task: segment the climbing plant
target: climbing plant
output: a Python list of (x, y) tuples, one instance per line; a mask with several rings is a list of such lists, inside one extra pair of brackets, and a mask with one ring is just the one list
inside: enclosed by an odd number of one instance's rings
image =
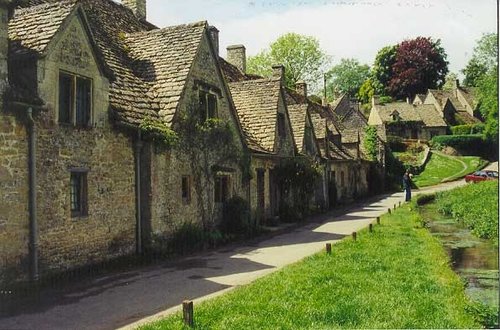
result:
[(377, 131), (376, 127), (372, 126), (367, 126), (365, 129), (365, 135), (363, 143), (363, 145), (367, 153), (368, 158), (372, 161), (376, 161), (378, 157), (378, 138)]
[(297, 219), (302, 219), (309, 211), (309, 203), (315, 189), (317, 183), (321, 176), (321, 169), (317, 163), (306, 157), (285, 158), (275, 169), (275, 175), (278, 185), (282, 188), (281, 192), (283, 199), (283, 205), (287, 211), (287, 218), (291, 217)]
[(204, 120), (200, 117), (197, 99), (193, 98), (192, 102), (187, 107), (185, 111), (179, 114), (170, 128), (161, 122), (148, 119), (143, 121), (141, 127), (143, 131), (150, 134), (152, 140), (168, 148), (187, 160), (192, 177), (193, 190), (197, 198), (197, 206), (204, 231), (209, 232), (215, 230), (214, 204), (211, 200), (214, 187), (214, 177), (218, 169), (230, 167), (235, 164), (239, 165), (243, 171), (249, 166), (237, 141), (237, 134), (228, 121), (217, 118), (208, 118)]

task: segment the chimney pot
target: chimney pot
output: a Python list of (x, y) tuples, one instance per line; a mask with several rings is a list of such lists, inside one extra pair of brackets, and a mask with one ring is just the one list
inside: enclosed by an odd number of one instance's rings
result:
[(275, 78), (280, 78), (284, 83), (285, 75), (285, 69), (284, 65), (280, 64), (276, 65), (273, 65), (272, 68), (273, 72), (272, 76)]
[(305, 97), (309, 96), (308, 95), (307, 90), (307, 83), (301, 80), (295, 84), (295, 89), (297, 93)]
[(136, 17), (142, 20), (146, 20), (146, 0), (122, 0), (122, 4), (132, 10)]
[(218, 57), (219, 55), (219, 30), (214, 26), (209, 26), (208, 29), (211, 40), (214, 47), (215, 52)]
[(246, 74), (246, 49), (244, 45), (232, 45), (227, 47), (227, 61), (235, 66), (241, 71)]

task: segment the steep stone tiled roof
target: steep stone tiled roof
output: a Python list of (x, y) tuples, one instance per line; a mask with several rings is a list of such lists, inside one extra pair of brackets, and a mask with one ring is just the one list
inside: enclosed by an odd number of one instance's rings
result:
[(477, 106), (478, 102), (476, 95), (476, 89), (474, 88), (470, 88), (460, 87), (460, 91), (463, 96), (469, 105), (473, 108), (474, 108)]
[(345, 129), (342, 133), (342, 143), (356, 143), (360, 142), (360, 140), (359, 131), (356, 129)]
[(236, 109), (243, 131), (245, 137), (250, 148), (259, 151), (273, 153), (275, 141), (278, 103), (281, 91), (281, 83), (279, 79), (259, 79), (257, 80), (251, 80), (229, 83), (230, 89)]
[(244, 73), (238, 69), (238, 68), (227, 61), (221, 57), (219, 57), (219, 63), (224, 76), (227, 82), (236, 82), (240, 81), (249, 80), (262, 79), (263, 77), (256, 75), (252, 74)]
[(10, 56), (17, 56), (32, 53), (43, 53), (47, 46), (61, 26), (63, 22), (73, 10), (75, 7), (76, 0), (66, 0), (52, 3), (43, 3), (30, 7), (16, 9), (13, 16), (9, 22), (8, 36), (11, 41), (10, 52)]
[(338, 148), (340, 147), (330, 141), (328, 146), (329, 150), (329, 158), (333, 160), (353, 160), (354, 158), (348, 151), (343, 148)]
[(395, 111), (399, 114), (400, 119), (403, 121), (423, 121), (415, 110), (415, 106), (411, 104), (404, 102), (394, 102), (392, 103), (387, 103), (383, 105), (376, 105), (375, 109), (376, 109), (383, 123), (384, 122), (392, 122), (393, 120), (392, 116)]
[(477, 118), (472, 116), (466, 111), (458, 111), (454, 114), (455, 120), (457, 123), (466, 124), (471, 124), (482, 123), (480, 122), (482, 121)]
[(142, 101), (136, 100), (133, 114), (124, 113), (129, 121), (135, 121), (138, 110), (145, 116), (151, 110), (156, 110), (164, 123), (171, 123), (185, 85), (191, 67), (195, 57), (204, 32), (207, 26), (206, 22), (193, 23), (195, 24), (182, 25), (149, 31), (135, 33), (125, 36), (130, 50), (129, 55), (134, 61), (131, 66), (135, 74), (141, 81), (142, 85), (146, 87), (146, 96)]
[[(312, 123), (314, 132), (317, 139), (322, 139), (326, 138), (327, 120), (320, 115), (319, 113), (312, 111), (311, 113), (310, 111), (310, 116)], [(291, 106), (290, 104), (289, 107)]]
[(447, 125), (443, 118), (440, 115), (438, 111), (433, 105), (426, 105), (422, 104), (424, 105), (419, 105), (415, 107), (415, 110), (424, 123), (425, 126), (430, 127), (446, 127)]
[(305, 130), (307, 115), (307, 108), (308, 108), (307, 104), (298, 104), (294, 105), (288, 105), (288, 111), (296, 147), (299, 152), (303, 152), (302, 148), (304, 144), (304, 140)]
[(20, 46), (11, 48), (17, 52), (28, 50), (37, 53), (41, 53), (76, 6), (80, 6), (84, 12), (93, 41), (103, 61), (107, 66), (115, 79), (111, 82), (109, 98), (113, 117), (120, 122), (137, 125), (146, 117), (161, 119), (170, 124), (177, 107), (183, 88), (203, 34), (208, 25), (204, 22), (158, 29), (153, 25), (137, 18), (129, 8), (110, 0), (31, 0), (15, 9), (14, 18), (9, 27), (9, 36)]

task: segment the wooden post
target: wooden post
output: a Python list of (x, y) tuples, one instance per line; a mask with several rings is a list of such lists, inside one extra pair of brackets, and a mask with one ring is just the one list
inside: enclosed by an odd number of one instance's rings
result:
[(380, 217), (377, 217), (376, 220), (378, 225), (380, 225)]
[(396, 210), (397, 205), (395, 203), (394, 206), (394, 210)]
[(391, 214), (391, 209), (389, 207), (388, 211), (388, 214)]
[(193, 327), (194, 325), (194, 315), (193, 301), (185, 300), (182, 305), (183, 305), (183, 314), (184, 324), (190, 327)]
[(357, 239), (357, 233), (355, 232), (353, 232), (352, 235), (353, 240), (356, 241)]
[(370, 223), (369, 226), (369, 232), (372, 233), (373, 233), (373, 224)]
[(331, 254), (332, 248), (332, 244), (330, 243), (326, 243), (326, 252), (327, 254)]
[(401, 207), (401, 201), (399, 201), (399, 207)]

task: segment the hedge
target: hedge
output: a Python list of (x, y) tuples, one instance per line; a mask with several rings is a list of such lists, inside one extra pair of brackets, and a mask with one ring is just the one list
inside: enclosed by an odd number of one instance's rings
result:
[(490, 142), (484, 139), (481, 134), (471, 134), (469, 135), (442, 135), (433, 137), (431, 141), (431, 146), (435, 148), (446, 146), (452, 147), (457, 150), (460, 154), (465, 155), (474, 155), (481, 156), (485, 158), (489, 158), (496, 155), (498, 151), (496, 147)]
[(478, 134), (482, 134), (485, 127), (486, 126), (482, 123), (476, 123), (478, 124), (459, 125), (451, 127), (451, 131), (453, 135), (463, 135)]

